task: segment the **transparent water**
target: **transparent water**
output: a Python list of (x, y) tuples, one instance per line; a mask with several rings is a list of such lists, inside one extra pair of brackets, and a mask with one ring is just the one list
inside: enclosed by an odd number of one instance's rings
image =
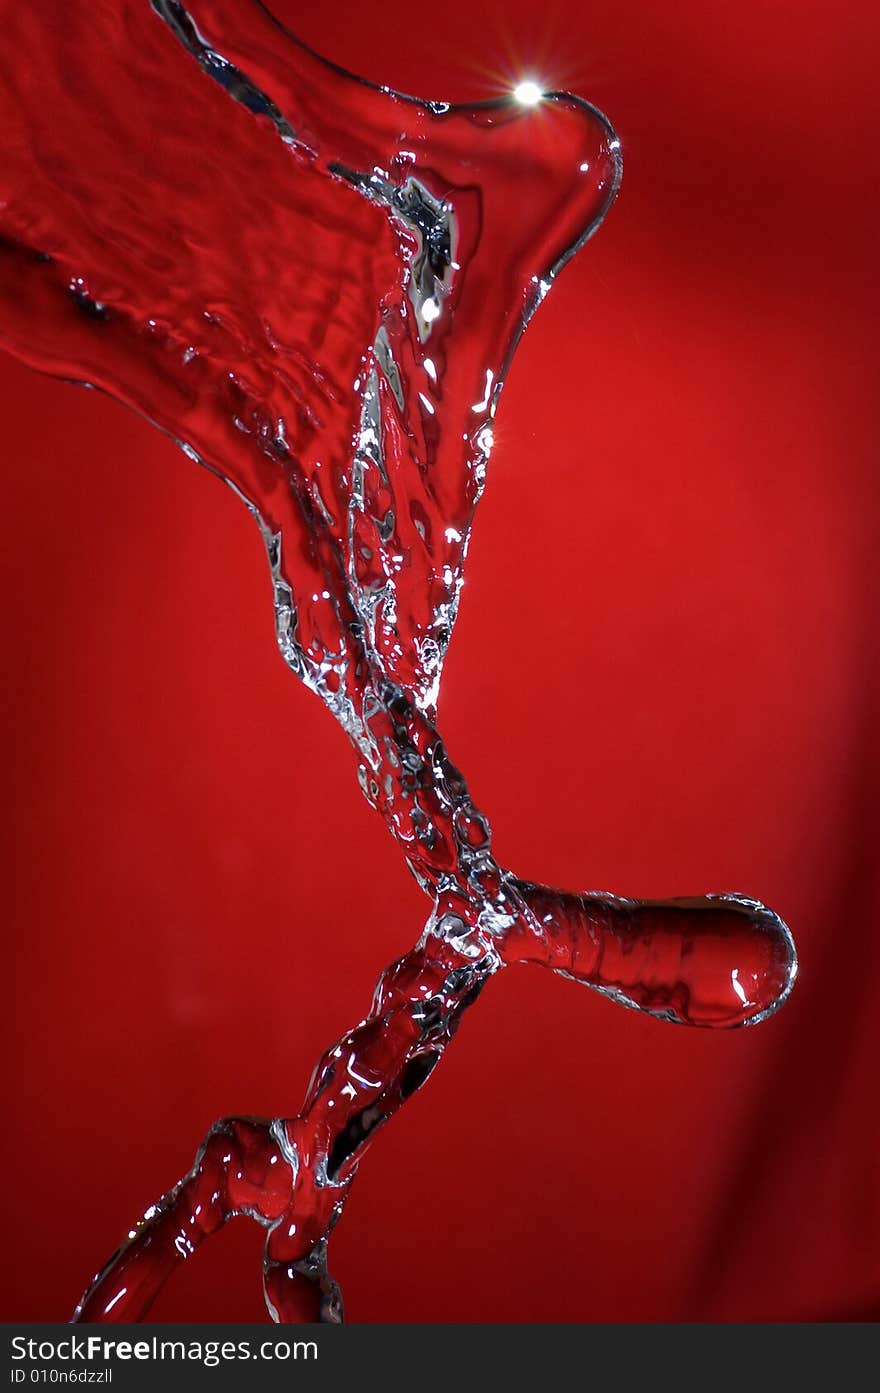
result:
[[(502, 382), (520, 335), (563, 266), (605, 219), (621, 178), (620, 146), (608, 121), (584, 100), (530, 89), (473, 107), (421, 102), (359, 81), (310, 53), (253, 0), (200, 0), (187, 10), (173, 0), (24, 7), (1, 0), (5, 42), (0, 54), (0, 345), (41, 370), (100, 387), (136, 408), (236, 491), (262, 531), (273, 576), (277, 641), (286, 665), (325, 703), (351, 743), (362, 793), (382, 817), (429, 902), (428, 920), (414, 950), (381, 973), (368, 1015), (323, 1055), (298, 1115), (279, 1119), (227, 1118), (210, 1131), (189, 1174), (143, 1216), (85, 1294), (76, 1314), (82, 1320), (140, 1319), (168, 1274), (230, 1217), (246, 1213), (267, 1228), (264, 1273), (267, 1308), (277, 1320), (341, 1319), (341, 1295), (327, 1268), (327, 1242), (370, 1139), (430, 1074), (488, 979), (507, 964), (536, 962), (655, 1017), (694, 1026), (757, 1024), (786, 999), (795, 975), (794, 945), (781, 919), (754, 900), (727, 894), (660, 903), (561, 891), (523, 881), (494, 860), (490, 825), (449, 756), (437, 726), (437, 693), (458, 607), (473, 513), (483, 490)], [(511, 671), (533, 660), (525, 641), (521, 652), (486, 655)], [(515, 541), (518, 565), (528, 564), (528, 525)], [(552, 721), (552, 668), (544, 720)], [(559, 489), (549, 465), (543, 487)]]

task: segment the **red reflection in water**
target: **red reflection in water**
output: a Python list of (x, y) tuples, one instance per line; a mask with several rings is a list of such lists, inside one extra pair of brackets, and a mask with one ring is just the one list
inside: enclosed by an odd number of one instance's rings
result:
[[(98, 385), (141, 411), (239, 491), (261, 524), (274, 575), (277, 636), (285, 661), (334, 713), (354, 746), (363, 793), (380, 813), (434, 907), (419, 945), (381, 975), (370, 1014), (321, 1059), (300, 1115), (284, 1120), (228, 1119), (212, 1129), (188, 1178), (150, 1209), (82, 1301), (80, 1319), (127, 1320), (143, 1316), (168, 1273), (232, 1215), (246, 1213), (267, 1227), (265, 1284), (268, 1307), (281, 1319), (339, 1319), (342, 1304), (325, 1262), (327, 1241), (369, 1139), (428, 1076), (487, 979), (507, 963), (538, 962), (661, 1018), (708, 1027), (756, 1022), (784, 1000), (794, 975), (793, 945), (780, 919), (758, 903), (732, 895), (654, 904), (559, 892), (519, 880), (494, 861), (488, 820), (475, 806), (436, 729), (436, 692), (456, 612), (469, 531), (491, 448), (491, 426), (510, 353), (558, 270), (605, 216), (620, 177), (617, 139), (601, 114), (577, 99), (552, 94), (534, 107), (510, 99), (475, 108), (430, 107), (368, 86), (328, 66), (283, 34), (261, 6), (200, 2), (191, 11), (160, 1), (122, 14), (67, 5), (50, 33), (41, 17), (10, 6), (3, 70), (3, 157), (0, 193), (0, 343), (36, 368)], [(15, 56), (39, 42), (42, 63), (24, 66)]]

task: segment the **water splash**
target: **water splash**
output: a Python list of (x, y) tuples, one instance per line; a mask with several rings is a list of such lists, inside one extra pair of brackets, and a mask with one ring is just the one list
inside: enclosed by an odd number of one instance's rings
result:
[(435, 704), (457, 610), (473, 514), (484, 485), (499, 394), (518, 338), (566, 261), (600, 225), (619, 187), (620, 146), (607, 120), (587, 102), (525, 83), (508, 97), (473, 107), (421, 102), (360, 81), (316, 57), (252, 0), (145, 0), (123, 7), (76, 0), (32, 8), (0, 0), (5, 41), (0, 57), (0, 345), (39, 369), (101, 387), (145, 414), (238, 493), (262, 529), (273, 578), (277, 641), (285, 662), (333, 713), (354, 747), (362, 791), (385, 821), (432, 907), (417, 947), (381, 974), (368, 1015), (322, 1057), (299, 1115), (283, 1119), (229, 1118), (212, 1128), (188, 1176), (145, 1214), (82, 1298), (77, 1318), (109, 1321), (142, 1318), (168, 1274), (232, 1216), (246, 1214), (267, 1228), (263, 1286), (274, 1319), (341, 1319), (341, 1295), (327, 1268), (327, 1244), (369, 1140), (429, 1075), (488, 979), (507, 964), (535, 962), (657, 1018), (701, 1027), (758, 1023), (786, 999), (795, 975), (794, 945), (781, 919), (757, 902), (734, 894), (658, 903), (562, 892), (520, 880), (494, 860), (489, 821), (475, 805), (437, 730)]

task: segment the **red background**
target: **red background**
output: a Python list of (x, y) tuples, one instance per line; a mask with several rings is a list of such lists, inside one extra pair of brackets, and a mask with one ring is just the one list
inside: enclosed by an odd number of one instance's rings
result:
[[(802, 977), (786, 1010), (759, 1029), (715, 1035), (658, 1025), (539, 970), (509, 970), (490, 986), (433, 1080), (375, 1142), (334, 1239), (331, 1260), (353, 1320), (710, 1320), (880, 1317), (880, 1139), (877, 1122), (877, 558), (875, 371), (878, 168), (875, 5), (768, 0), (622, 0), (600, 9), (569, 0), (452, 0), (431, 12), (403, 0), (298, 5), (275, 6), (317, 50), (366, 76), (425, 96), (477, 100), (526, 75), (580, 92), (608, 111), (624, 140), (624, 192), (598, 237), (565, 272), (523, 340), (507, 386), (440, 712), (447, 743), (493, 822), (500, 861), (543, 882), (651, 896), (737, 888), (766, 900), (793, 926)], [(238, 501), (129, 411), (0, 360), (4, 446), (2, 755), (7, 793), (2, 852), (7, 921), (4, 1318), (62, 1318), (137, 1215), (185, 1170), (210, 1123), (222, 1114), (295, 1112), (318, 1054), (365, 1011), (379, 968), (415, 940), (428, 907), (358, 790), (347, 742), (276, 656), (263, 543)], [(212, 1240), (153, 1308), (157, 1318), (260, 1319), (259, 1230), (242, 1222)], [(522, 651), (521, 627), (544, 629), (541, 652)]]

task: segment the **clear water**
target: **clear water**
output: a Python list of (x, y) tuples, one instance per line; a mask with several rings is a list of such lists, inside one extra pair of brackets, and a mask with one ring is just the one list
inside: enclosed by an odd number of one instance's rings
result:
[[(775, 913), (747, 897), (723, 895), (660, 903), (560, 891), (522, 881), (493, 858), (490, 825), (449, 756), (437, 726), (437, 693), (458, 607), (470, 531), (492, 450), (492, 425), (507, 367), (520, 335), (566, 261), (600, 225), (618, 190), (620, 146), (606, 118), (575, 97), (526, 91), (474, 107), (420, 102), (357, 80), (307, 51), (254, 0), (198, 0), (187, 11), (173, 0), (27, 7), (0, 0), (0, 345), (40, 370), (100, 387), (136, 408), (235, 489), (261, 529), (273, 575), (277, 641), (285, 663), (326, 705), (350, 741), (363, 794), (382, 817), (429, 901), (427, 924), (413, 951), (381, 973), (368, 1015), (321, 1058), (299, 1114), (276, 1120), (226, 1118), (210, 1132), (189, 1175), (146, 1213), (86, 1293), (76, 1315), (85, 1321), (140, 1319), (168, 1274), (230, 1217), (245, 1213), (267, 1228), (264, 1282), (268, 1309), (277, 1320), (341, 1319), (341, 1295), (327, 1268), (327, 1244), (369, 1140), (434, 1070), (462, 1017), (492, 975), (508, 964), (535, 962), (660, 1019), (698, 1026), (756, 1024), (786, 999), (796, 972), (792, 937)], [(521, 652), (486, 655), (515, 671), (531, 659), (526, 641)], [(528, 525), (514, 542), (519, 566), (529, 563)], [(548, 468), (544, 488), (560, 488)]]

